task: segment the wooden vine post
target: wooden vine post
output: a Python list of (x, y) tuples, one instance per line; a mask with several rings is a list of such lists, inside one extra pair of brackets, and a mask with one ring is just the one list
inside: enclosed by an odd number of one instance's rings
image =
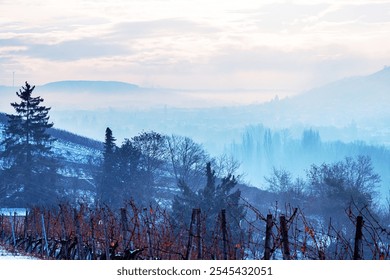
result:
[(289, 245), (288, 236), (288, 232), (287, 227), (286, 220), (284, 215), (280, 215), (280, 219), (281, 237), (283, 257), (284, 260), (289, 260), (291, 259)]
[(4, 214), (1, 214), (1, 220), (0, 218), (1, 225), (0, 236), (0, 240), (3, 240), (5, 236), (4, 227)]
[(10, 218), (11, 226), (12, 234), (13, 246), (16, 247), (16, 239), (15, 226), (15, 222), (16, 214), (15, 212), (13, 216), (11, 212), (10, 213)]
[[(197, 239), (196, 248), (197, 246), (197, 259), (202, 259), (202, 250), (201, 229), (201, 223), (200, 218), (201, 210), (198, 208), (193, 208), (192, 211), (191, 220), (189, 230), (189, 236), (188, 238), (187, 249), (185, 257), (187, 260), (191, 259), (192, 248), (193, 246), (193, 238), (196, 237)], [(196, 226), (196, 234), (194, 234), (194, 227), (193, 229), (194, 223)]]
[(354, 253), (353, 258), (355, 260), (360, 260), (363, 258), (362, 255), (362, 243), (363, 235), (362, 231), (363, 225), (363, 217), (359, 215), (357, 218), (357, 220), (355, 236)]
[(90, 219), (91, 236), (92, 250), (92, 254), (91, 258), (94, 260), (96, 260), (96, 241), (95, 232), (94, 219), (92, 215), (92, 213)]
[(82, 248), (83, 244), (83, 238), (82, 236), (80, 223), (81, 217), (81, 212), (82, 210), (80, 208), (80, 213), (77, 213), (77, 211), (75, 207), (74, 209), (74, 213), (75, 227), (76, 233), (77, 243), (78, 259), (80, 260), (84, 259), (84, 256)]
[(228, 248), (227, 231), (226, 213), (226, 211), (227, 210), (223, 209), (221, 211), (221, 225), (223, 241), (223, 252), (224, 260), (227, 260), (228, 258)]
[(46, 231), (44, 215), (44, 213), (41, 213), (42, 232), (43, 238), (42, 236), (44, 244), (42, 244), (42, 254), (45, 250), (46, 252), (47, 257), (49, 257), (48, 242)]
[(202, 259), (202, 245), (201, 228), (201, 209), (196, 209), (196, 216), (197, 234), (197, 245), (198, 253), (197, 257), (199, 260)]
[(265, 243), (264, 260), (270, 260), (271, 254), (271, 239), (273, 223), (273, 219), (272, 214), (268, 214), (267, 216), (266, 223), (266, 230)]
[(69, 258), (69, 241), (67, 235), (66, 229), (65, 214), (65, 210), (63, 205), (60, 206), (60, 210), (61, 234), (61, 246), (62, 244), (61, 251), (61, 259), (65, 259), (68, 260)]
[(108, 234), (108, 219), (106, 211), (107, 210), (103, 208), (102, 210), (103, 212), (103, 226), (104, 234), (105, 254), (106, 260), (110, 260), (110, 242)]
[(145, 224), (147, 228), (147, 234), (148, 252), (148, 257), (151, 261), (153, 258), (153, 245), (152, 236), (151, 227), (147, 210), (147, 208), (144, 209), (144, 210), (146, 214)]
[(196, 209), (192, 209), (191, 221), (190, 223), (189, 230), (189, 234), (187, 246), (187, 250), (185, 258), (186, 260), (190, 260), (192, 251), (192, 247), (193, 233), (193, 225), (195, 221)]
[(128, 249), (129, 237), (129, 229), (127, 217), (127, 212), (126, 208), (122, 208), (120, 209), (121, 215), (121, 225), (123, 242), (122, 245), (123, 250), (124, 250)]

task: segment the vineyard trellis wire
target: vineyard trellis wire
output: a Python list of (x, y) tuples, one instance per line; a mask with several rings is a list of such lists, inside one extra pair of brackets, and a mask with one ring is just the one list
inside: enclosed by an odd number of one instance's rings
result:
[[(226, 216), (226, 212), (223, 208), (215, 221), (214, 229), (206, 228), (207, 213), (199, 209), (193, 209), (189, 227), (179, 226), (172, 219), (169, 210), (159, 206), (142, 208), (137, 207), (133, 201), (128, 201), (117, 213), (108, 207), (93, 207), (82, 204), (76, 208), (68, 204), (61, 204), (55, 208), (32, 208), (23, 216), (1, 214), (0, 219), (0, 244), (11, 250), (36, 256), (43, 259), (71, 260), (158, 259), (172, 260), (199, 259), (264, 259), (321, 260), (372, 259), (379, 260), (390, 259), (390, 230), (379, 223), (374, 214), (367, 208), (358, 209), (353, 203), (346, 211), (352, 230), (337, 228), (330, 221), (326, 225), (318, 219), (306, 216), (302, 210), (287, 205), (283, 211), (277, 207), (271, 212), (264, 214), (242, 198), (247, 214), (242, 220), (236, 221)], [(240, 232), (238, 234), (231, 231), (231, 223), (239, 223)]]

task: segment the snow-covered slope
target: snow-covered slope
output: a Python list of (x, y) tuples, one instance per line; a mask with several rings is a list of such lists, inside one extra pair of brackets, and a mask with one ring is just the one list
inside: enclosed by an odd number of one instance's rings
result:
[[(55, 129), (50, 129), (49, 132), (56, 140), (53, 145), (53, 149), (56, 155), (66, 162), (78, 164), (84, 164), (95, 163), (100, 159), (101, 155), (101, 151), (103, 144), (95, 140), (91, 139), (68, 132), (63, 130)], [(3, 137), (2, 133), (6, 120), (5, 114), (0, 113), (0, 142), (2, 141)]]
[[(96, 172), (96, 168), (100, 163), (102, 155), (101, 151), (103, 146), (100, 142), (62, 130), (56, 129), (50, 129), (49, 132), (56, 140), (53, 145), (53, 150), (56, 156), (59, 160), (59, 168), (58, 173), (63, 176), (62, 183), (65, 187), (63, 190), (63, 195), (67, 195), (73, 199), (78, 200), (81, 198), (85, 201), (91, 202), (96, 188), (94, 181), (94, 172)], [(0, 143), (3, 138), (2, 132), (6, 121), (5, 115), (0, 113)]]

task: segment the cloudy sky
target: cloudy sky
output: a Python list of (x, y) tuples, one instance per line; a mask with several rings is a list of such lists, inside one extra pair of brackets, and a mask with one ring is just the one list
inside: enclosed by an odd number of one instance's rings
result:
[(239, 1), (195, 0), (68, 0), (64, 1), (34, 0), (0, 0), (0, 85), (12, 85), (15, 72), (15, 85), (21, 84), (26, 80), (37, 85), (60, 80), (117, 80), (150, 87), (193, 89), (285, 89), (293, 91), (300, 91), (348, 76), (363, 75), (377, 71), (390, 62), (390, 1), (345, 0), (337, 1), (298, 0), (292, 1), (243, 0)]

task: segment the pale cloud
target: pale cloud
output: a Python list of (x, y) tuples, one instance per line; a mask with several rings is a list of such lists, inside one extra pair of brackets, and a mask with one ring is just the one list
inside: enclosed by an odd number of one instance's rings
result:
[(95, 38), (90, 38), (88, 39), (83, 39), (63, 42), (56, 44), (49, 45), (45, 44), (38, 44), (30, 45), (27, 50), (23, 53), (27, 56), (48, 59), (46, 60), (61, 61), (66, 61), (83, 60), (91, 58), (95, 58), (111, 56), (116, 55), (123, 55), (131, 53), (132, 51), (122, 46), (118, 43), (111, 43), (107, 41), (101, 41)]
[(217, 32), (221, 32), (222, 30), (208, 25), (204, 23), (187, 20), (180, 18), (168, 18), (164, 19), (145, 21), (135, 21), (123, 22), (116, 24), (113, 28), (112, 33), (119, 39), (138, 38), (156, 36), (167, 36), (179, 34), (183, 35), (188, 34), (208, 34)]
[(338, 22), (353, 21), (358, 22), (377, 23), (390, 22), (390, 2), (365, 2), (360, 4), (355, 2), (356, 3), (346, 4), (341, 6), (337, 9), (330, 13), (327, 13), (322, 19), (325, 21)]
[(171, 0), (126, 0), (77, 0), (59, 1), (37, 0), (33, 1), (16, 0), (12, 1), (1, 1), (0, 26), (0, 84), (9, 84), (11, 74), (16, 71), (16, 78), (22, 81), (28, 77), (37, 84), (66, 79), (90, 79), (119, 80), (146, 86), (193, 88), (289, 88), (293, 90), (302, 90), (347, 76), (365, 74), (378, 70), (390, 60), (388, 49), (390, 45), (390, 1), (315, 1), (311, 0), (283, 1), (220, 1), (198, 0), (193, 1)]

